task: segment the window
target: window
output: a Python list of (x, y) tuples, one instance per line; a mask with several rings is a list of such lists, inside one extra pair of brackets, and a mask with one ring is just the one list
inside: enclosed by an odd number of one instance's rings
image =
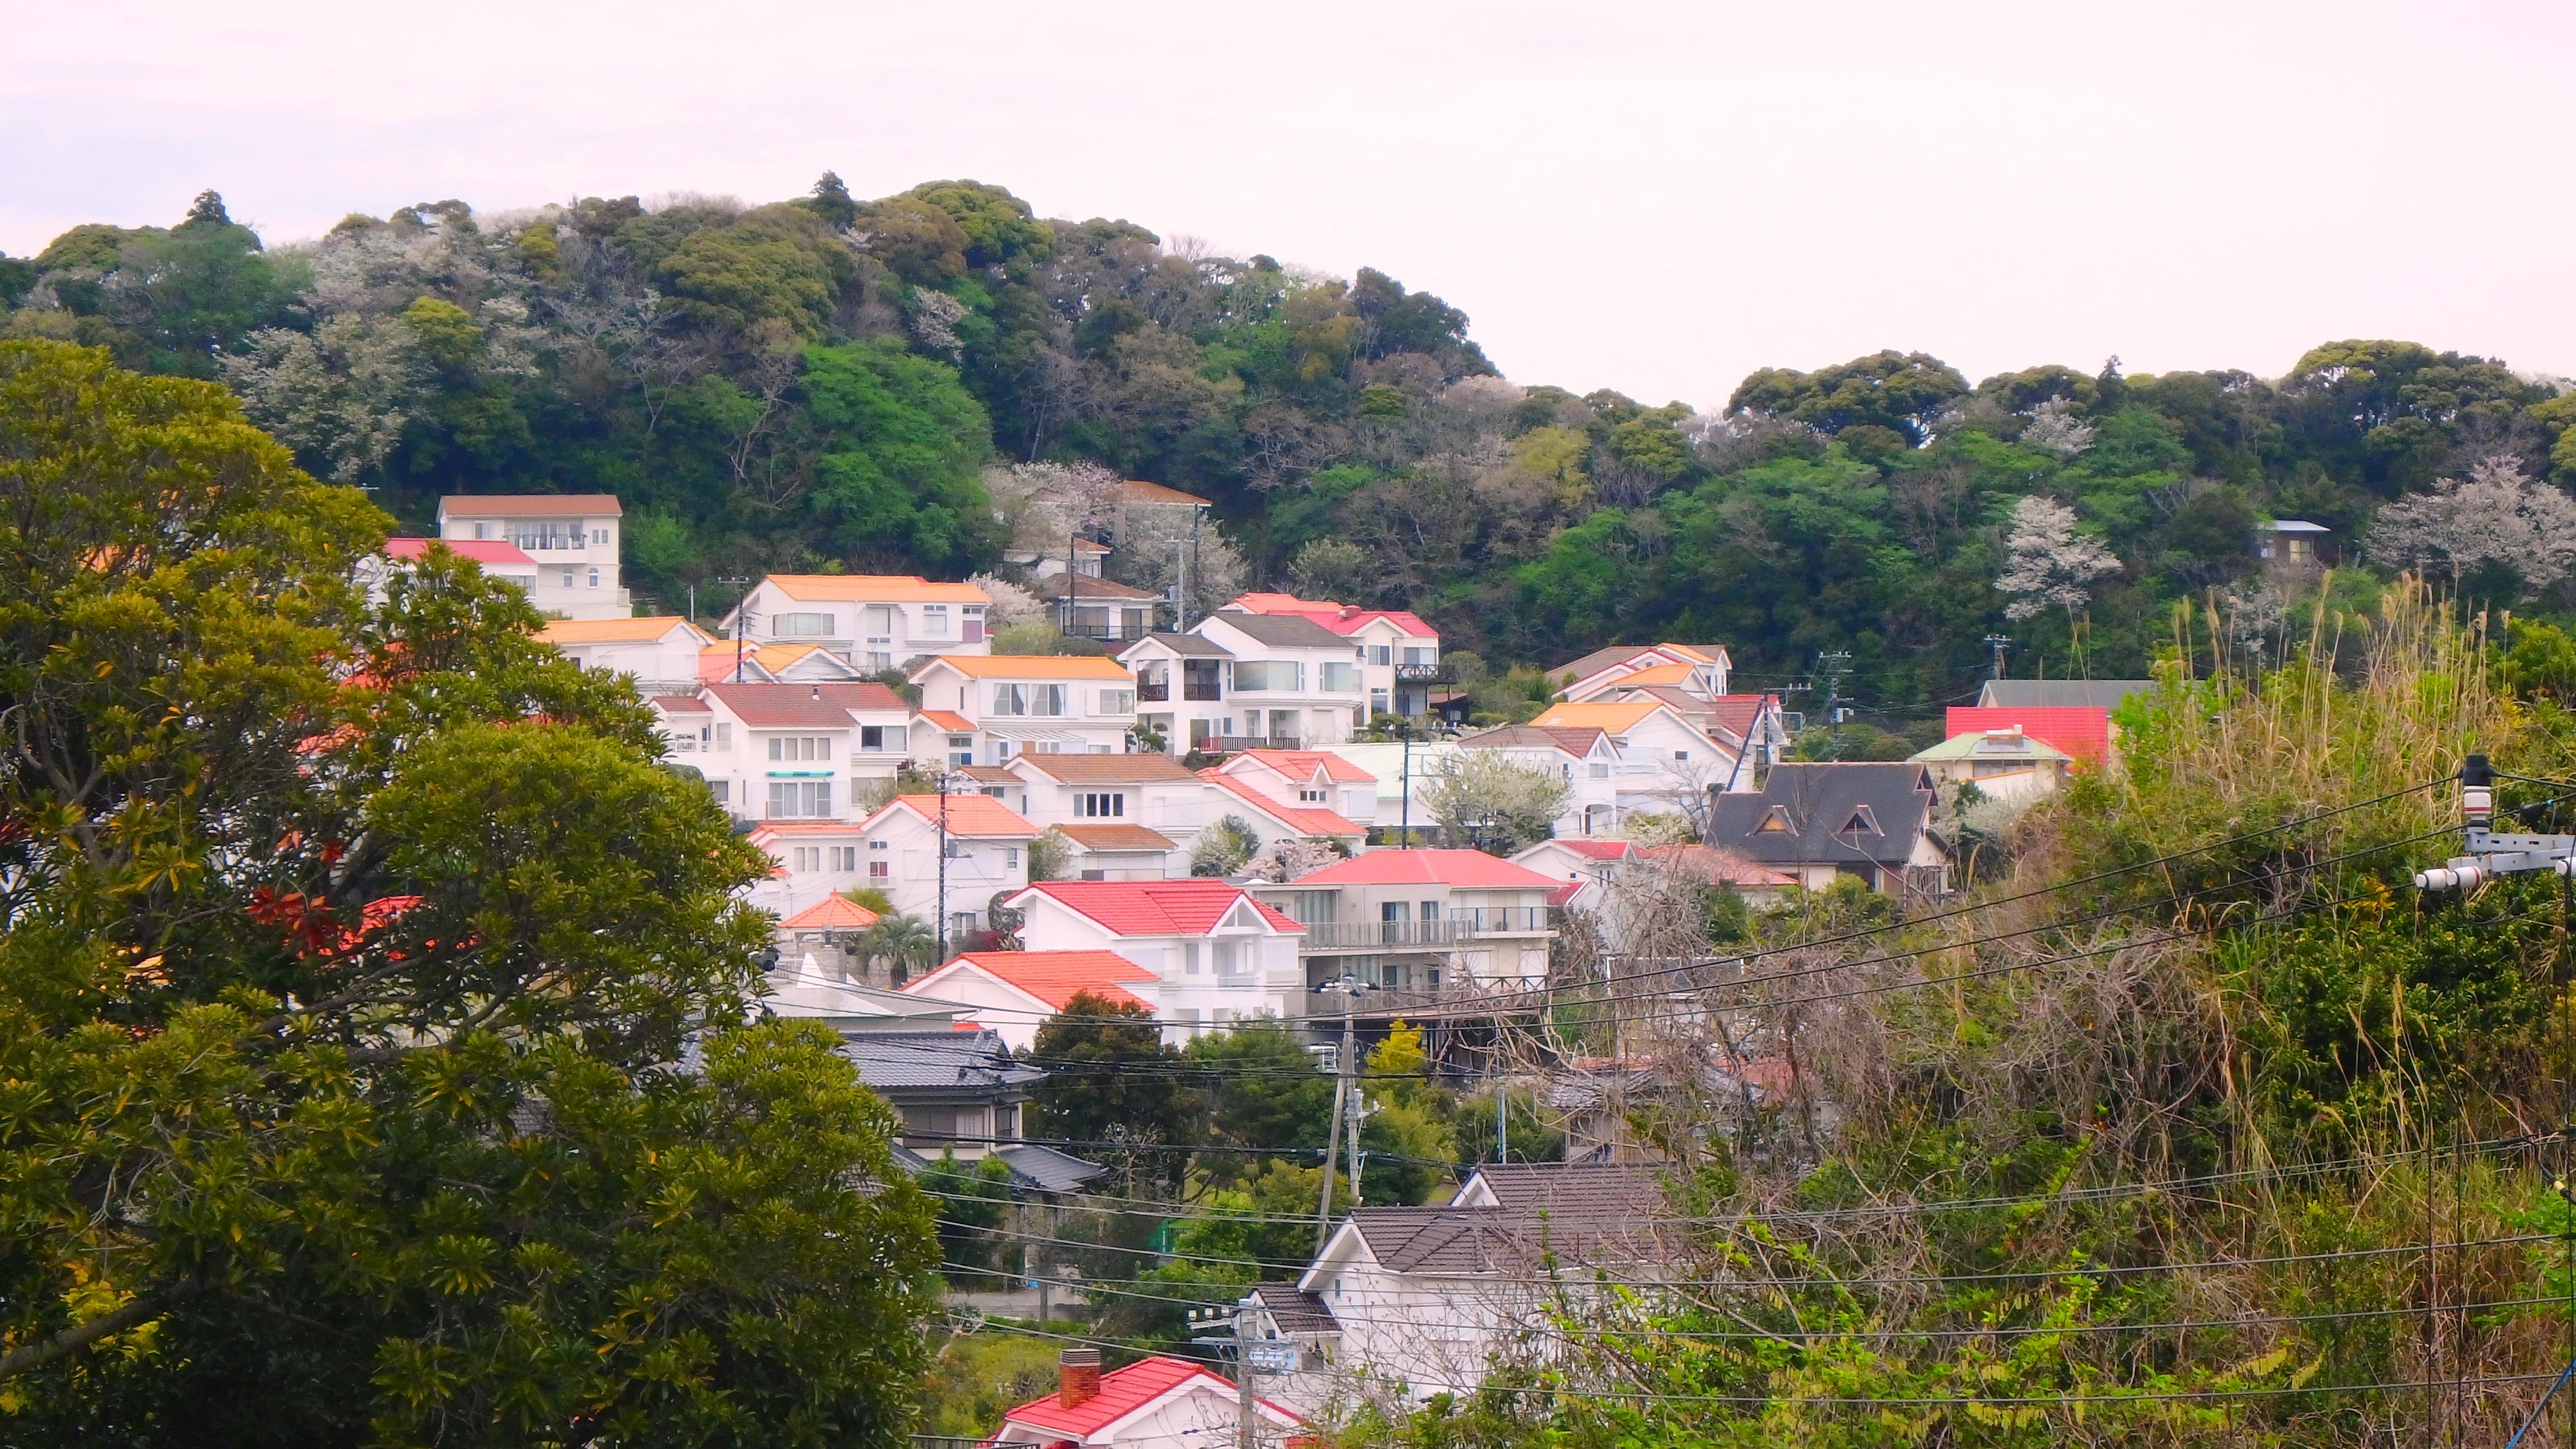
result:
[(1019, 865), (1020, 850), (1015, 847), (1005, 847), (1004, 852), (1006, 869), (1016, 870)]
[(858, 869), (857, 849), (854, 845), (829, 847), (831, 861), (830, 868), (837, 871), (849, 872)]
[(574, 588), (576, 576), (573, 570), (567, 569), (562, 572), (561, 584), (564, 588)]
[(1351, 663), (1327, 662), (1321, 666), (1320, 690), (1330, 693), (1354, 693), (1361, 687), (1357, 667)]
[(1407, 645), (1402, 651), (1401, 663), (1407, 666), (1427, 666), (1435, 662), (1432, 656), (1434, 652), (1428, 648)]
[(1196, 975), (1201, 973), (1199, 943), (1192, 940), (1182, 945), (1184, 975)]
[(730, 781), (724, 780), (710, 781), (715, 801), (720, 804), (730, 804)]
[(731, 731), (732, 725), (728, 722), (719, 722), (714, 725), (714, 749), (730, 752), (732, 742)]
[(1380, 666), (1388, 665), (1392, 662), (1391, 653), (1391, 647), (1386, 645), (1378, 645), (1373, 647), (1373, 657), (1371, 662)]
[(1308, 787), (1301, 787), (1298, 793), (1298, 799), (1301, 804), (1326, 804), (1328, 800), (1328, 792), (1323, 789)]
[(1232, 668), (1234, 689), (1241, 690), (1296, 691), (1303, 688), (1303, 664), (1295, 661), (1236, 661)]
[(604, 546), (610, 541), (607, 529), (597, 529), (592, 532), (592, 541), (594, 545)]
[(773, 761), (787, 762), (798, 761), (828, 761), (831, 757), (829, 736), (788, 737), (774, 736), (768, 740), (768, 758)]
[(1248, 953), (1241, 942), (1229, 939), (1218, 939), (1211, 943), (1211, 952), (1214, 974), (1222, 978), (1239, 976), (1246, 968), (1246, 958)]
[(949, 751), (949, 764), (961, 766), (973, 764), (973, 737), (969, 735), (951, 735), (946, 737)]
[(485, 540), (491, 537), (490, 530), (492, 524), (482, 521), (478, 521), (473, 525), (474, 529), (473, 537), (477, 540)]
[(595, 567), (588, 570), (587, 587), (596, 588), (600, 586), (600, 571)]
[(1085, 869), (1079, 872), (1079, 879), (1086, 880), (1106, 880), (1106, 874), (1105, 869)]
[(1099, 692), (1097, 714), (1127, 714), (1133, 712), (1135, 706), (1134, 691), (1125, 689), (1105, 689)]
[(1077, 796), (1077, 813), (1079, 817), (1090, 819), (1124, 818), (1124, 797), (1122, 793), (1084, 793)]
[(1369, 709), (1375, 714), (1389, 713), (1391, 709), (1389, 691), (1385, 689), (1371, 689)]
[(868, 876), (873, 881), (888, 879), (890, 873), (890, 862), (882, 860), (870, 860), (868, 867)]
[(1001, 684), (994, 687), (992, 713), (1001, 716), (1062, 716), (1064, 712), (1066, 686), (1059, 684)]
[(831, 815), (832, 784), (828, 781), (770, 781), (769, 786), (769, 815), (773, 818), (825, 818)]
[(792, 849), (791, 870), (799, 873), (814, 872), (822, 870), (823, 849), (819, 847), (807, 847), (799, 846)]
[(1593, 762), (1588, 765), (1588, 774), (1591, 779), (1606, 779), (1610, 777), (1611, 771), (1610, 765), (1605, 762)]
[(1690, 752), (1686, 749), (1678, 749), (1673, 752), (1673, 759), (1676, 761), (1687, 761), (1690, 757)]
[(950, 613), (947, 605), (924, 605), (921, 609), (921, 622), (923, 638), (944, 638), (950, 635)]
[(782, 613), (773, 614), (772, 632), (783, 637), (819, 637), (833, 635), (837, 620), (835, 614), (815, 612)]

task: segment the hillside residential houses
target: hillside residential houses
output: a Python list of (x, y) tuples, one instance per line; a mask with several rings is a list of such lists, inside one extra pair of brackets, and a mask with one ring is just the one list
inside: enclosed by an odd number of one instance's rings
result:
[[(849, 855), (828, 857), (835, 872), (846, 863), (857, 867), (837, 889), (862, 886), (883, 891), (896, 913), (935, 923), (945, 921), (945, 933), (952, 943), (986, 929), (989, 909), (1026, 885), (1026, 854), (1040, 829), (997, 801), (979, 794), (929, 795), (898, 795), (857, 825)], [(835, 843), (825, 848), (839, 851), (839, 834), (814, 836)]]
[(1188, 852), (1208, 818), (1212, 792), (1204, 780), (1167, 755), (1147, 753), (1087, 754), (1027, 754), (1015, 755), (1003, 770), (1009, 783), (998, 786), (1017, 811), (1041, 828), (1059, 828), (1081, 853), (1065, 867), (1073, 878), (1091, 880), (1141, 880), (1188, 874)]
[(1130, 671), (1111, 659), (1089, 656), (1000, 656), (988, 654), (934, 656), (910, 670), (907, 679), (921, 690), (921, 715), (942, 738), (943, 763), (999, 765), (1022, 753), (1115, 753), (1125, 750), (1136, 723), (1136, 680)]
[(2073, 762), (2072, 756), (2027, 733), (2018, 724), (1957, 734), (1910, 757), (1911, 762), (1925, 766), (1936, 782), (1952, 785), (1973, 783), (1983, 795), (1999, 799), (2029, 799), (2061, 787)]
[(1287, 594), (1253, 592), (1240, 595), (1219, 613), (1305, 617), (1353, 646), (1367, 700), (1368, 717), (1391, 713), (1416, 720), (1425, 716), (1434, 687), (1452, 677), (1442, 668), (1440, 636), (1434, 628), (1409, 611), (1363, 609), (1330, 601), (1303, 600)]
[(1155, 981), (1126, 984), (1125, 989), (1152, 1004), (1166, 1041), (1183, 1042), (1199, 1031), (1260, 1017), (1294, 1020), (1305, 1016), (1306, 985), (1296, 943), (1304, 927), (1258, 899), (1243, 885), (1213, 878), (1156, 881), (1056, 881), (1033, 884), (1002, 902), (1021, 917), (1020, 939), (1030, 952), (1107, 951), (1154, 973)]
[(906, 983), (900, 990), (910, 995), (972, 1006), (978, 1024), (993, 1031), (1015, 1052), (1032, 1048), (1038, 1027), (1050, 1016), (1065, 1009), (1074, 996), (1085, 992), (1116, 1004), (1153, 1008), (1154, 1002), (1137, 994), (1137, 986), (1158, 981), (1158, 974), (1111, 950), (1068, 950), (963, 952), (930, 972)]
[(1610, 732), (1597, 726), (1563, 726), (1519, 725), (1491, 729), (1462, 737), (1456, 743), (1461, 750), (1491, 750), (1517, 765), (1558, 775), (1569, 789), (1566, 811), (1552, 824), (1555, 836), (1608, 836), (1616, 829), (1619, 820), (1618, 787), (1624, 756)]
[(1727, 695), (1731, 662), (1723, 646), (1659, 643), (1605, 647), (1548, 671), (1561, 701), (1581, 703), (1616, 698), (1620, 688), (1653, 685), (1686, 686), (1702, 699)]
[[(1237, 1384), (1197, 1364), (1156, 1354), (1104, 1375), (1098, 1348), (1063, 1349), (1057, 1392), (1012, 1408), (986, 1446), (1043, 1446), (1047, 1448), (1109, 1446), (1119, 1449), (1210, 1449), (1238, 1442), (1239, 1394)], [(1254, 1398), (1260, 1443), (1273, 1447), (1302, 1426), (1298, 1416), (1264, 1396)]]
[(2076, 769), (2118, 768), (2118, 732), (2110, 713), (2130, 696), (2157, 688), (2153, 680), (2005, 680), (1987, 681), (1975, 706), (1953, 706), (1947, 711), (1946, 732), (1951, 736), (2017, 726), (2030, 736), (2074, 758)]
[(757, 643), (814, 644), (830, 650), (867, 672), (907, 667), (932, 655), (969, 655), (990, 653), (986, 616), (990, 598), (970, 584), (932, 582), (916, 576), (772, 574), (758, 582), (738, 605), (718, 622), (726, 635)]
[(1613, 702), (1561, 703), (1550, 706), (1532, 722), (1534, 728), (1596, 731), (1607, 736), (1613, 755), (1608, 761), (1585, 755), (1587, 781), (1598, 781), (1589, 768), (1595, 762), (1609, 765), (1611, 830), (1635, 812), (1695, 814), (1696, 801), (1712, 792), (1752, 790), (1760, 775), (1760, 762), (1721, 742), (1676, 705), (1660, 699), (1644, 698)]
[(438, 538), (463, 553), (466, 545), (501, 545), (515, 551), (515, 557), (502, 557), (496, 548), (478, 560), (487, 572), (523, 584), (534, 608), (553, 617), (584, 620), (620, 619), (633, 614), (631, 597), (620, 581), (622, 505), (612, 494), (556, 495), (445, 496), (439, 501)]
[[(1282, 779), (1261, 766), (1242, 763), (1248, 756), (1240, 756), (1197, 772), (1212, 788), (1209, 808), (1212, 819), (1232, 818), (1249, 826), (1256, 839), (1266, 844), (1285, 838), (1332, 843), (1345, 853), (1356, 853), (1366, 847), (1366, 829), (1329, 806), (1286, 797), (1333, 791), (1309, 791), (1299, 779)], [(1309, 752), (1279, 751), (1258, 753), (1293, 755)], [(1364, 792), (1374, 804), (1374, 790)]]
[(1931, 901), (1947, 893), (1949, 854), (1931, 830), (1935, 794), (1930, 773), (1923, 764), (1901, 763), (1783, 763), (1773, 768), (1758, 793), (1714, 793), (1706, 844), (1791, 876), (1807, 889), (1824, 889), (1846, 876), (1909, 901)]
[(669, 759), (704, 776), (720, 804), (740, 820), (844, 821), (851, 819), (857, 782), (891, 780), (911, 753), (911, 709), (895, 691), (875, 682), (709, 684), (691, 693), (652, 696)]
[(1249, 891), (1303, 928), (1295, 945), (1308, 988), (1345, 978), (1401, 996), (1424, 997), (1483, 989), (1517, 990), (1544, 984), (1554, 928), (1548, 900), (1561, 883), (1530, 869), (1471, 849), (1373, 850), (1279, 884), (1252, 884)]
[(1365, 771), (1330, 750), (1260, 749), (1244, 750), (1206, 772), (1222, 778), (1230, 789), (1247, 790), (1277, 805), (1305, 811), (1323, 811), (1340, 818), (1333, 823), (1314, 816), (1302, 817), (1318, 828), (1305, 831), (1311, 835), (1348, 836), (1350, 826), (1362, 831), (1375, 824), (1379, 798), (1376, 780)]
[(715, 644), (712, 636), (678, 615), (551, 621), (539, 635), (571, 661), (591, 669), (629, 676), (646, 695), (692, 692), (701, 680), (699, 662), (701, 654)]

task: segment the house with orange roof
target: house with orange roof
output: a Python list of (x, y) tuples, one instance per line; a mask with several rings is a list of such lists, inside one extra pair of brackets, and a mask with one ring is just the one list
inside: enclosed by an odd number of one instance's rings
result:
[(1166, 1041), (1183, 1042), (1199, 1031), (1259, 1017), (1297, 1019), (1305, 1012), (1306, 992), (1296, 942), (1303, 928), (1235, 883), (1217, 879), (1187, 878), (1156, 881), (1052, 881), (1032, 884), (1003, 903), (1021, 918), (1020, 937), (1030, 951), (1106, 951), (1152, 972), (1154, 981), (1129, 983), (1126, 988), (1152, 1005)]
[(999, 765), (1023, 753), (1116, 753), (1124, 751), (1136, 723), (1136, 686), (1133, 674), (1115, 660), (1096, 656), (1006, 656), (983, 653), (939, 655), (919, 663), (907, 676), (921, 691), (920, 711), (940, 714), (951, 726), (941, 730), (947, 762)]
[(1220, 613), (1304, 616), (1354, 645), (1371, 716), (1390, 712), (1417, 719), (1427, 712), (1431, 688), (1453, 677), (1441, 668), (1439, 633), (1410, 611), (1367, 609), (1332, 601), (1304, 600), (1288, 594), (1251, 592), (1236, 597)]
[[(1297, 949), (1309, 988), (1346, 977), (1408, 1000), (1485, 988), (1516, 990), (1544, 983), (1553, 928), (1548, 900), (1561, 884), (1556, 878), (1479, 851), (1460, 849), (1379, 850), (1338, 861), (1285, 884), (1252, 883), (1246, 889), (1304, 927)], [(1398, 1010), (1401, 999), (1381, 1004)]]
[(452, 495), (441, 498), (438, 509), (438, 537), (455, 548), (467, 543), (508, 545), (533, 566), (533, 584), (527, 588), (531, 603), (544, 614), (583, 621), (630, 617), (633, 603), (620, 581), (621, 503), (611, 494), (546, 494), (542, 495)]
[[(1199, 1364), (1155, 1354), (1104, 1375), (1097, 1348), (1064, 1348), (1057, 1392), (1012, 1408), (986, 1444), (989, 1449), (1005, 1446), (1079, 1446), (1083, 1449), (1207, 1449), (1238, 1442), (1240, 1413), (1238, 1385)], [(1257, 1395), (1253, 1401), (1259, 1443), (1270, 1447), (1292, 1437), (1304, 1426), (1297, 1414)]]
[(627, 675), (643, 693), (685, 693), (698, 684), (698, 654), (714, 644), (713, 636), (681, 616), (660, 616), (550, 621), (538, 636), (568, 659), (586, 668)]
[(1155, 1003), (1136, 989), (1151, 990), (1157, 974), (1112, 951), (1099, 949), (1058, 950), (965, 952), (904, 985), (903, 993), (971, 1006), (976, 1024), (995, 1032), (1016, 1052), (1031, 1049), (1037, 1029), (1047, 1018), (1064, 1010), (1075, 994), (1087, 993), (1111, 1002), (1152, 1009)]
[(1702, 802), (1711, 791), (1758, 789), (1756, 761), (1746, 759), (1741, 748), (1730, 748), (1673, 703), (1645, 696), (1609, 703), (1557, 703), (1530, 722), (1539, 729), (1598, 730), (1607, 736), (1619, 755), (1610, 775), (1615, 819), (1640, 811), (1687, 814), (1696, 820), (1706, 813)]
[(990, 598), (971, 584), (934, 582), (915, 576), (804, 574), (773, 574), (763, 578), (719, 624), (726, 635), (757, 643), (814, 644), (833, 651), (868, 673), (900, 667), (935, 654), (980, 654), (990, 652), (986, 615)]
[(1669, 643), (1609, 646), (1550, 669), (1547, 676), (1557, 684), (1557, 698), (1571, 702), (1590, 702), (1607, 698), (1618, 681), (1640, 676), (1639, 683), (1677, 686), (1702, 699), (1727, 694), (1731, 662), (1724, 646)]

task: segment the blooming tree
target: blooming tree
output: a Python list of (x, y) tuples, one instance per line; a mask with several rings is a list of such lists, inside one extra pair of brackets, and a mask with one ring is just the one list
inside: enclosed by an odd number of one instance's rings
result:
[(2016, 502), (2007, 541), (2006, 569), (1993, 586), (2014, 598), (2004, 611), (2010, 620), (2028, 619), (2055, 605), (2072, 614), (2089, 600), (2092, 582), (2119, 569), (2118, 560), (2100, 542), (2077, 532), (2074, 510), (2045, 496), (2029, 495)]
[(2557, 488), (2528, 476), (2520, 459), (2508, 455), (2483, 458), (2473, 465), (2467, 478), (2440, 479), (2433, 492), (2404, 498), (2379, 510), (2367, 535), (2378, 554), (2390, 562), (2449, 574), (2454, 580), (2487, 564), (2509, 567), (2529, 590), (2543, 589), (2565, 577), (2576, 564), (2576, 502)]

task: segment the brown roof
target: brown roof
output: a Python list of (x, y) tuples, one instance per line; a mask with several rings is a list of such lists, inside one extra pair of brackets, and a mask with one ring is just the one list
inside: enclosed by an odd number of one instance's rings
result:
[(1263, 644), (1276, 647), (1333, 648), (1347, 652), (1351, 646), (1344, 639), (1305, 616), (1293, 614), (1241, 614), (1228, 612), (1211, 617)]
[(1060, 825), (1053, 827), (1087, 850), (1104, 851), (1169, 851), (1176, 843), (1152, 829), (1132, 824), (1108, 823)]
[(854, 726), (848, 707), (828, 697), (817, 697), (816, 690), (832, 687), (801, 684), (745, 683), (706, 685), (704, 693), (720, 701), (750, 728), (800, 728), (842, 730)]
[(622, 506), (613, 494), (563, 494), (557, 495), (455, 495), (441, 497), (440, 513), (508, 517), (529, 516), (562, 517), (579, 515), (600, 516), (622, 516)]
[(711, 707), (698, 697), (683, 695), (657, 695), (651, 697), (650, 702), (653, 706), (666, 712), (711, 712)]
[(1134, 752), (1108, 754), (1024, 754), (1017, 757), (1021, 763), (1057, 781), (1067, 784), (1189, 782), (1198, 777), (1167, 755)]
[(819, 684), (798, 684), (777, 686), (782, 688), (820, 689), (822, 700), (853, 710), (878, 710), (908, 713), (910, 709), (900, 694), (887, 685), (871, 681), (826, 681)]
[(1589, 753), (1604, 732), (1592, 727), (1516, 725), (1499, 727), (1461, 738), (1458, 742), (1463, 748), (1556, 748), (1579, 758)]
[(949, 767), (951, 772), (982, 783), (997, 784), (1018, 784), (1022, 782), (1019, 777), (1006, 768), (998, 766), (966, 764)]
[(1637, 1212), (1633, 1200), (1594, 1206), (1570, 1200), (1540, 1209), (1428, 1207), (1353, 1208), (1347, 1216), (1379, 1263), (1396, 1272), (1459, 1275), (1530, 1270), (1553, 1258), (1569, 1264), (1656, 1263), (1668, 1261), (1669, 1252), (1657, 1244), (1653, 1217)]
[(1185, 505), (1205, 507), (1212, 506), (1208, 499), (1143, 480), (1125, 480), (1121, 486), (1125, 501), (1135, 503)]
[(1556, 1163), (1479, 1164), (1474, 1170), (1503, 1209), (1565, 1211), (1587, 1214), (1622, 1212), (1656, 1216), (1665, 1206), (1663, 1169), (1651, 1164)]
[(1289, 1336), (1339, 1333), (1339, 1325), (1320, 1296), (1299, 1290), (1294, 1283), (1265, 1283), (1253, 1285), (1250, 1291), (1268, 1313), (1281, 1333)]

